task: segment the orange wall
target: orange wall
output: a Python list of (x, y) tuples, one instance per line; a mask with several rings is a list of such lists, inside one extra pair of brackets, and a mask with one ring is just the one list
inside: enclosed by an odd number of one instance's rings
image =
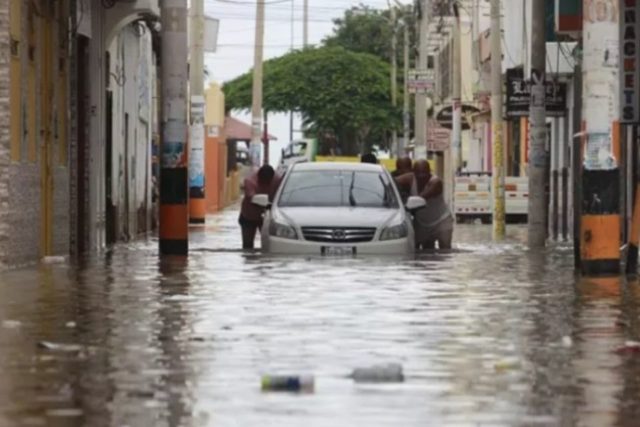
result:
[(206, 209), (207, 214), (215, 213), (224, 207), (224, 196), (223, 192), (224, 184), (224, 177), (226, 174), (225, 168), (220, 166), (226, 165), (226, 143), (220, 134), (219, 128), (212, 126), (207, 126), (205, 142), (205, 187)]

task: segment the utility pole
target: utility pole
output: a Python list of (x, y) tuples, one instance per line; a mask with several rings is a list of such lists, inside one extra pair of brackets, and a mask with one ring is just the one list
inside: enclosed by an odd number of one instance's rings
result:
[(265, 0), (257, 0), (256, 5), (256, 19), (255, 34), (254, 57), (253, 83), (252, 90), (252, 137), (249, 149), (251, 164), (255, 169), (261, 167), (260, 156), (262, 129), (263, 87), (263, 60), (264, 38)]
[[(583, 89), (582, 118), (584, 122), (584, 132), (581, 146), (583, 147), (582, 198), (575, 201), (582, 206), (580, 225), (581, 272), (587, 276), (598, 275), (616, 275), (620, 273), (622, 217), (620, 196), (621, 176), (620, 105), (618, 101), (620, 84), (618, 47), (620, 38), (620, 18), (627, 20), (631, 14), (623, 14), (613, 13), (603, 18), (586, 6), (583, 11), (583, 48), (582, 73)], [(636, 2), (619, 2), (625, 5), (633, 6)], [(607, 90), (598, 90), (593, 88), (604, 88)], [(625, 44), (625, 53), (629, 50)]]
[[(453, 45), (453, 94), (452, 99), (453, 109), (451, 141), (452, 151), (452, 167), (453, 177), (462, 166), (462, 147), (461, 140), (462, 124), (461, 75), (461, 42), (460, 19), (458, 1), (453, 1), (453, 9), (455, 17), (455, 23)], [(454, 184), (453, 178), (450, 185)]]
[(304, 0), (303, 11), (303, 44), (305, 48), (308, 46), (309, 38), (309, 0)]
[[(391, 98), (394, 111), (396, 110), (397, 106), (397, 21), (396, 8), (388, 2), (390, 10), (392, 35), (391, 42), (391, 75), (390, 79), (391, 87)], [(397, 150), (398, 156), (400, 151), (399, 148), (397, 135), (397, 131), (394, 126), (392, 133), (392, 145), (393, 149)]]
[[(295, 23), (295, 0), (291, 0), (291, 17), (290, 40), (290, 48), (292, 52), (294, 48), (294, 37), (295, 29), (294, 31)], [(294, 138), (294, 115), (293, 111), (290, 111), (289, 116), (289, 142), (292, 142)]]
[[(416, 93), (415, 98), (415, 120), (414, 124), (415, 148), (421, 147), (426, 150), (427, 146), (427, 139), (426, 135), (427, 127), (427, 110), (426, 105), (427, 99), (427, 95), (423, 93)], [(419, 48), (417, 66), (417, 71), (426, 71), (428, 67), (428, 22), (429, 24), (428, 10), (429, 0), (420, 0), (420, 8), (421, 12), (419, 22)]]
[(546, 80), (545, 76), (546, 64), (545, 7), (546, 0), (533, 0), (532, 9), (532, 27), (531, 34), (532, 40), (531, 73), (530, 129), (529, 167), (528, 171), (529, 181), (528, 222), (528, 242), (530, 248), (541, 248), (545, 246), (548, 232), (546, 225), (548, 207), (546, 195), (546, 183), (547, 165), (549, 161), (546, 145), (547, 141), (546, 110)]
[(503, 240), (506, 232), (505, 219), (505, 155), (503, 141), (503, 125), (502, 121), (503, 103), (502, 64), (501, 33), (501, 0), (491, 0), (491, 28), (490, 32), (491, 54), (491, 117), (492, 125), (493, 181), (492, 185), (493, 201), (493, 235), (495, 240)]
[(409, 28), (406, 18), (404, 21), (404, 78), (403, 116), (403, 135), (402, 142), (399, 147), (398, 154), (398, 158), (403, 157), (406, 155), (405, 151), (410, 141), (410, 114), (409, 109), (410, 95), (408, 91), (409, 60), (409, 51), (410, 47)]
[(191, 0), (190, 31), (190, 81), (191, 99), (189, 159), (189, 222), (193, 224), (204, 224), (206, 213), (205, 190), (205, 165), (204, 154), (205, 150), (204, 113), (205, 106), (204, 91), (204, 27), (205, 23), (204, 10), (204, 0)]
[(163, 0), (161, 14), (162, 28), (161, 53), (164, 60), (161, 67), (162, 87), (162, 131), (160, 189), (160, 209), (159, 250), (161, 255), (188, 255), (188, 199), (187, 140), (187, 87), (188, 75), (187, 4), (187, 0)]

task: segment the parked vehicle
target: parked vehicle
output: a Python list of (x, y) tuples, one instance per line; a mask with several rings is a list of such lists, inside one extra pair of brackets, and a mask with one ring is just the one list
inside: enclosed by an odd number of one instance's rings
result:
[[(493, 204), (492, 187), (492, 178), (490, 173), (462, 173), (455, 178), (454, 201), (454, 210), (457, 222), (462, 222), (479, 219), (484, 223), (490, 223), (492, 219)], [(528, 213), (528, 177), (505, 177), (505, 208), (507, 220), (512, 222), (519, 221), (526, 221)]]
[(315, 162), (311, 163), (296, 163), (291, 166), (271, 205), (266, 195), (257, 195), (251, 200), (256, 204), (268, 208), (262, 230), (262, 251), (272, 253), (331, 255), (388, 254), (408, 254), (414, 252), (414, 231), (409, 210), (419, 209), (427, 205), (422, 197), (410, 197), (406, 206), (402, 206), (399, 195), (388, 171), (380, 165), (352, 163)]

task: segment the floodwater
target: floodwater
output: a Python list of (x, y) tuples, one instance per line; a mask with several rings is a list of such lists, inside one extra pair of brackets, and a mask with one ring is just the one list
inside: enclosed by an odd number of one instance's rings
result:
[[(615, 353), (627, 340), (638, 340), (640, 284), (610, 280), (576, 281), (572, 272), (572, 251), (569, 245), (559, 245), (542, 254), (530, 254), (523, 245), (526, 229), (511, 227), (507, 244), (489, 244), (490, 227), (469, 225), (456, 228), (457, 251), (449, 254), (425, 254), (413, 259), (389, 258), (333, 259), (267, 256), (241, 252), (234, 210), (214, 217), (204, 231), (194, 231), (190, 258), (158, 261), (156, 240), (118, 246), (111, 252), (76, 265), (46, 265), (0, 275), (0, 426), (425, 426), (638, 425), (640, 413), (640, 352)], [(315, 392), (306, 394), (268, 393), (260, 391), (260, 377), (265, 373), (315, 375)], [(356, 384), (347, 376), (355, 368), (394, 362), (404, 366), (405, 382), (395, 384)]]

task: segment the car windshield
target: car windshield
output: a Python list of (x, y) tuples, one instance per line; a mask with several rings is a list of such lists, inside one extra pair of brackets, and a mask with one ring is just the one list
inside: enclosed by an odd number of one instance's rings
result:
[(378, 172), (352, 171), (342, 170), (302, 171), (294, 170), (287, 180), (280, 196), (278, 206), (283, 207), (307, 207), (311, 206), (326, 207), (356, 207), (379, 208), (398, 208), (398, 202), (392, 185), (386, 174)]

